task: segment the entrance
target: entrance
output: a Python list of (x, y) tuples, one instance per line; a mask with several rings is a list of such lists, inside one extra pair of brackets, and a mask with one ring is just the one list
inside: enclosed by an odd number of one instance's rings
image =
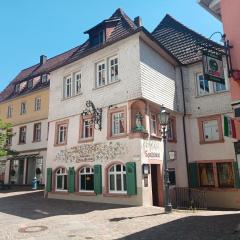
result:
[(10, 165), (10, 176), (9, 174), (10, 184), (12, 184), (20, 185), (24, 184), (24, 159), (20, 159), (22, 160), (11, 160)]
[(153, 206), (163, 206), (163, 183), (161, 171), (160, 164), (151, 164), (151, 172), (152, 190), (152, 194)]

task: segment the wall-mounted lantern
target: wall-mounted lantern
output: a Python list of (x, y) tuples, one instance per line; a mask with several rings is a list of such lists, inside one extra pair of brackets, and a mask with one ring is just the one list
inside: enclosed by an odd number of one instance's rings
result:
[(102, 128), (102, 108), (96, 108), (92, 101), (89, 100), (86, 102), (86, 106), (85, 110), (80, 114), (83, 116), (91, 115), (92, 118), (91, 119), (90, 123), (94, 125), (94, 127), (96, 130), (100, 130), (101, 132)]
[(143, 164), (142, 167), (142, 174), (144, 175), (148, 175), (150, 172), (150, 168), (149, 164)]

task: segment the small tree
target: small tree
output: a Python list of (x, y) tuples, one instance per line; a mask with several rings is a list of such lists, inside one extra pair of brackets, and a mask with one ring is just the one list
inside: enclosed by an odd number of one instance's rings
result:
[(12, 129), (12, 125), (8, 123), (4, 123), (2, 119), (0, 119), (0, 157), (2, 157), (12, 155), (16, 155), (17, 153), (16, 151), (10, 150), (7, 144), (7, 140), (13, 136), (13, 134), (11, 130)]

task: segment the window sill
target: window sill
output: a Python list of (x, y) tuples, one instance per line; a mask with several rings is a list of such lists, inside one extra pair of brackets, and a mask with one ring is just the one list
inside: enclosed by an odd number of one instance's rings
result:
[(129, 133), (129, 138), (141, 138), (146, 139), (147, 138), (149, 134), (146, 132), (133, 132)]
[(93, 142), (94, 140), (94, 138), (82, 138), (78, 140), (78, 143), (82, 143)]
[(125, 138), (129, 135), (127, 133), (123, 133), (123, 134), (112, 135), (107, 137), (108, 140), (120, 139), (121, 138)]
[(26, 142), (24, 143), (20, 143), (19, 141), (18, 145), (22, 145), (26, 144)]
[(196, 95), (195, 98), (200, 98), (209, 96), (210, 98), (210, 96), (224, 94), (229, 93), (229, 90), (225, 90), (223, 91), (215, 92), (207, 94), (201, 95)]
[(84, 192), (85, 191), (81, 192), (75, 192), (74, 194), (82, 196), (96, 196), (96, 193), (94, 192), (86, 192), (88, 191)]
[(202, 141), (198, 142), (202, 145), (205, 144), (211, 144), (220, 143), (224, 143), (225, 142), (224, 139), (220, 139), (220, 140), (211, 141), (207, 142), (206, 141)]
[(77, 97), (82, 95), (84, 93), (81, 92), (75, 95), (70, 97), (65, 97), (67, 98), (63, 97), (62, 97), (61, 101), (65, 101), (70, 100)]
[(91, 90), (96, 90), (101, 89), (105, 87), (110, 86), (114, 84), (118, 83), (122, 80), (119, 79), (119, 80), (109, 83), (108, 83), (105, 85), (97, 87), (95, 87)]
[(126, 192), (126, 194), (122, 193), (104, 193), (103, 196), (106, 197), (114, 197), (118, 198), (116, 197), (123, 198), (130, 198), (129, 194), (128, 196)]
[(54, 147), (58, 147), (67, 145), (67, 143), (58, 143), (60, 144), (56, 143), (55, 142)]
[(33, 140), (32, 143), (37, 143), (41, 142), (41, 140)]

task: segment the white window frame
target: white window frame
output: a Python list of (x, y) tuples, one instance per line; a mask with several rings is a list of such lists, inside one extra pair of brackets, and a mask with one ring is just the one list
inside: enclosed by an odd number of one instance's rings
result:
[(41, 109), (41, 98), (40, 97), (36, 97), (35, 99), (34, 110), (36, 111), (40, 111)]
[[(125, 123), (126, 119), (125, 120), (125, 115), (124, 111), (118, 111), (120, 112), (116, 112), (112, 113), (111, 118), (112, 124), (111, 135), (113, 136), (125, 134), (126, 129), (124, 129), (124, 130), (121, 134), (120, 129), (120, 120), (123, 119), (123, 127), (125, 127)], [(116, 130), (115, 126), (116, 122), (118, 126), (118, 132), (115, 132), (115, 128)], [(116, 119), (114, 119), (114, 115), (115, 116), (117, 115)], [(119, 115), (123, 115), (122, 117)]]
[[(126, 166), (122, 164), (118, 163), (120, 164), (115, 164), (111, 166), (110, 167), (108, 170), (108, 189), (109, 193), (120, 194), (127, 194), (127, 190), (128, 189), (124, 190), (124, 174), (126, 177)], [(121, 190), (117, 190), (117, 175), (121, 174), (119, 175), (121, 175), (121, 184), (122, 188)], [(110, 176), (113, 175), (114, 177), (114, 190), (111, 190), (110, 187)], [(116, 167), (117, 165), (121, 165), (121, 171), (119, 172), (116, 171)], [(123, 167), (125, 167), (125, 170), (123, 170)], [(112, 169), (113, 167), (113, 171), (109, 171)], [(127, 186), (127, 181), (126, 184)]]
[[(65, 77), (64, 80), (64, 98), (67, 99), (72, 97), (73, 93), (73, 86), (72, 75), (69, 75)], [(67, 95), (68, 91), (68, 86), (69, 88), (69, 95)]]
[[(25, 126), (23, 126), (19, 128), (19, 144), (26, 144), (27, 140), (26, 137), (27, 139), (27, 133), (26, 135), (27, 131), (27, 127)], [(24, 132), (24, 137), (25, 141), (23, 141), (25, 142), (21, 141), (22, 135)], [(24, 129), (24, 131), (21, 131), (21, 129)]]
[[(82, 72), (80, 71), (75, 73), (74, 74), (74, 91), (75, 89), (74, 94), (76, 95), (80, 94), (82, 90)], [(79, 91), (77, 87), (79, 83), (80, 86)], [(77, 76), (80, 76), (79, 80), (78, 78), (77, 80)]]
[(27, 114), (26, 113), (27, 111), (26, 102), (21, 102), (20, 116), (21, 115)]
[[(83, 119), (83, 138), (86, 139), (93, 138), (93, 123), (91, 123), (91, 120), (93, 119), (89, 118), (87, 119)], [(86, 125), (88, 128), (88, 130), (89, 132), (91, 127), (92, 129), (92, 136), (88, 137), (86, 137), (86, 128), (85, 130)]]
[[(117, 82), (119, 79), (119, 59), (117, 55), (114, 56), (109, 58), (108, 59), (108, 75), (109, 83)], [(111, 70), (113, 66), (114, 68), (114, 78), (112, 81), (111, 76)], [(115, 75), (115, 67), (117, 66), (118, 75)], [(111, 66), (111, 61), (114, 60), (114, 64), (112, 65)], [(117, 58), (117, 63), (115, 63), (115, 61)]]
[[(206, 92), (205, 90), (205, 86), (204, 88), (204, 92), (200, 92), (202, 91), (200, 87), (200, 81), (205, 81), (204, 82), (204, 85), (206, 80), (204, 80), (204, 77), (202, 73), (197, 73), (196, 75), (197, 91), (197, 96), (203, 96), (208, 95), (214, 92), (213, 91), (212, 85), (210, 81), (206, 81), (208, 82), (209, 92)], [(203, 79), (201, 80), (200, 79), (201, 75)]]
[[(107, 85), (108, 84), (107, 79), (107, 65), (105, 59), (104, 61), (98, 62), (96, 65), (96, 88), (102, 87)], [(104, 72), (105, 80), (104, 84), (101, 82), (103, 82), (102, 78), (100, 82), (99, 75), (100, 71), (101, 72), (101, 76), (103, 76), (103, 72)], [(104, 65), (104, 71), (103, 69), (99, 70), (99, 66), (101, 66)]]
[[(56, 171), (55, 178), (56, 183), (55, 186), (55, 190), (61, 192), (61, 191), (65, 192), (69, 190), (68, 189), (64, 189), (64, 176), (67, 176), (68, 175), (67, 170), (66, 168), (60, 168)], [(62, 187), (61, 189), (57, 188), (57, 177), (59, 176), (63, 176), (62, 179)], [(60, 171), (59, 173), (57, 172)], [(68, 179), (67, 180), (68, 182)]]
[[(41, 140), (41, 123), (35, 123), (33, 127), (34, 127), (34, 137), (33, 141), (36, 142), (40, 142)], [(38, 133), (40, 134), (35, 134)]]
[[(212, 142), (219, 141), (221, 139), (219, 127), (218, 121), (217, 119), (213, 119), (211, 120), (203, 121), (202, 125), (203, 124), (202, 128), (203, 126), (203, 134), (204, 142)], [(217, 139), (213, 138), (215, 139), (211, 138), (206, 138), (206, 133), (205, 129), (207, 128), (205, 128), (207, 123), (209, 123), (210, 122), (216, 122), (217, 131), (216, 132), (218, 133), (218, 137)], [(211, 132), (212, 134), (213, 128), (212, 126)]]
[(7, 118), (12, 118), (13, 112), (13, 106), (11, 105), (9, 105), (7, 111)]
[[(67, 124), (59, 124), (58, 127), (57, 140), (57, 144), (62, 144), (66, 143), (67, 131), (67, 126), (68, 128)], [(63, 133), (63, 141), (60, 141), (61, 137), (61, 133)]]
[[(86, 166), (82, 168), (79, 170), (79, 192), (88, 192), (93, 193), (94, 191), (94, 182), (93, 185), (93, 190), (85, 190), (81, 189), (81, 176), (84, 175), (93, 175), (93, 179), (94, 177), (94, 171), (93, 167), (89, 166)], [(86, 169), (89, 168), (90, 170), (90, 172), (87, 172)]]
[[(151, 135), (152, 135), (156, 136), (158, 131), (157, 124), (157, 114), (151, 112), (150, 115), (150, 129)], [(154, 123), (155, 125), (155, 130), (156, 130), (154, 133)], [(154, 115), (155, 119), (152, 118)]]

